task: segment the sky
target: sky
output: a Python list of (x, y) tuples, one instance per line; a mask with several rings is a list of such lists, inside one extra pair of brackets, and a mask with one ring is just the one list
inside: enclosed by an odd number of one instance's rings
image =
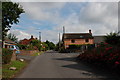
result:
[(9, 32), (15, 34), (18, 38), (20, 40), (25, 38), (29, 39), (32, 34), (35, 37), (39, 38), (39, 32), (41, 32), (42, 37), (42, 41), (46, 41), (47, 40), (57, 43), (59, 39), (58, 38), (58, 34), (61, 33), (61, 39), (62, 37), (63, 30), (63, 25), (65, 28), (65, 32), (68, 33), (87, 33), (91, 28), (93, 36), (94, 35), (104, 35), (107, 33), (113, 32), (117, 32), (118, 30), (118, 3), (116, 2), (89, 2), (85, 1), (87, 2), (19, 2), (22, 6), (25, 11), (25, 13), (22, 13), (20, 16), (19, 23), (17, 24), (12, 25), (12, 27)]

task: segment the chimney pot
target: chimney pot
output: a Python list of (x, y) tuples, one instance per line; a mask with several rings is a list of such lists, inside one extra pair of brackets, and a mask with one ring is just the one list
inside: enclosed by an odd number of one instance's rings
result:
[(33, 38), (33, 35), (31, 35), (31, 38)]
[(89, 30), (89, 33), (92, 34), (91, 30)]

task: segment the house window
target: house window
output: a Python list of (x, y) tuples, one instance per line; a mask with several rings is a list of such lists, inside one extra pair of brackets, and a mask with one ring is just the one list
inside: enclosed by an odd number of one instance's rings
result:
[(83, 38), (82, 34), (80, 37), (81, 38)]
[(71, 40), (72, 43), (75, 43), (75, 40)]
[(85, 39), (85, 42), (89, 42), (89, 39)]

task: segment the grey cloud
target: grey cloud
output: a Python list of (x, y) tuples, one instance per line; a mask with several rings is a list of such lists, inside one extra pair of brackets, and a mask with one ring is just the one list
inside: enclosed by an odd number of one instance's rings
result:
[(80, 12), (80, 17), (79, 17), (81, 22), (86, 23), (87, 24), (88, 22), (88, 24), (91, 23), (97, 24), (104, 23), (105, 23), (108, 18), (111, 19), (109, 18), (113, 18), (113, 19), (118, 17), (117, 13), (118, 9), (117, 11), (118, 7), (117, 9), (117, 3), (105, 2), (100, 3), (90, 2), (92, 3), (88, 3), (88, 5), (83, 8), (82, 9)]
[(63, 3), (49, 2), (21, 2), (20, 4), (22, 5), (25, 10), (26, 14), (27, 14), (32, 18), (36, 20), (51, 20), (56, 21), (56, 19), (60, 18), (59, 15), (59, 13), (58, 13), (61, 8), (66, 4), (62, 2)]
[[(117, 3), (112, 3), (106, 2), (102, 3), (94, 3), (90, 2), (85, 6), (83, 6), (79, 13), (73, 12), (69, 17), (65, 19), (61, 17), (60, 16), (59, 10), (62, 9), (65, 4), (66, 3), (20, 3), (22, 4), (26, 12), (30, 17), (31, 15), (31, 19), (44, 20), (49, 20), (52, 22), (50, 23), (55, 23), (59, 25), (55, 26), (54, 27), (52, 30), (42, 30), (42, 40), (44, 41), (49, 39), (50, 40), (56, 42), (58, 41), (58, 33), (61, 32), (62, 32), (62, 27), (65, 26), (66, 30), (66, 32), (88, 32), (89, 29), (91, 29), (94, 35), (96, 35), (105, 34), (110, 32), (115, 31), (119, 28), (117, 28), (118, 22), (118, 7)], [(32, 33), (36, 31), (34, 30), (32, 30), (32, 28), (26, 33)], [(37, 36), (37, 34), (35, 34), (33, 35)], [(21, 37), (20, 35), (19, 37)], [(28, 37), (27, 35), (26, 37)], [(55, 10), (56, 9), (58, 10)], [(55, 12), (52, 12), (53, 11)]]
[(26, 38), (30, 38), (31, 35), (25, 32), (20, 30), (14, 29), (15, 30), (10, 30), (9, 33), (11, 33), (15, 35), (18, 39), (19, 40)]

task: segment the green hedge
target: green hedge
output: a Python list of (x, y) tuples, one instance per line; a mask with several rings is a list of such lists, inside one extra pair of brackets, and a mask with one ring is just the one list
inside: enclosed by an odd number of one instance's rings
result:
[(20, 49), (21, 51), (22, 49), (25, 50), (27, 49), (27, 45), (17, 44), (17, 45)]
[(85, 51), (87, 45), (87, 49), (91, 50), (91, 49), (95, 48), (95, 44), (84, 44), (80, 45), (73, 44), (69, 45), (69, 48), (67, 49), (76, 49), (81, 50), (82, 47)]
[(2, 51), (2, 62), (3, 64), (7, 64), (10, 63), (13, 51), (5, 48), (3, 48)]

